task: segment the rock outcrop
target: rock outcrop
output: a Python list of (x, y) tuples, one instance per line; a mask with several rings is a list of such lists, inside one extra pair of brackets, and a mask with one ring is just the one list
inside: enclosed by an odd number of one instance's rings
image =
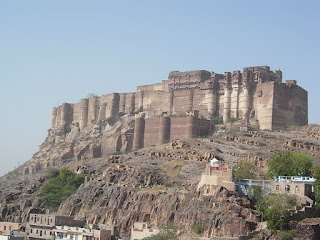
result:
[[(190, 234), (191, 225), (201, 224), (205, 227), (201, 237), (223, 236), (228, 237), (246, 235), (257, 227), (259, 216), (252, 208), (249, 201), (221, 187), (211, 187), (205, 186), (199, 190), (195, 190), (201, 175), (204, 171), (206, 162), (214, 157), (231, 167), (243, 160), (255, 162), (257, 174), (263, 176), (267, 168), (266, 161), (273, 152), (281, 147), (313, 154), (315, 160), (319, 159), (320, 153), (314, 146), (319, 146), (319, 140), (311, 136), (301, 129), (290, 131), (247, 131), (243, 132), (239, 129), (221, 130), (208, 138), (180, 139), (173, 140), (166, 144), (162, 144), (134, 151), (128, 151), (128, 141), (133, 135), (134, 116), (125, 115), (115, 119), (111, 119), (97, 123), (90, 123), (81, 131), (76, 123), (66, 124), (50, 130), (47, 138), (40, 148), (39, 152), (34, 155), (30, 161), (1, 179), (0, 200), (0, 220), (26, 223), (30, 213), (44, 213), (50, 211), (40, 202), (40, 189), (45, 180), (44, 173), (45, 168), (66, 166), (78, 173), (89, 174), (86, 183), (80, 186), (77, 192), (60, 205), (58, 214), (74, 216), (79, 219), (85, 217), (88, 223), (102, 223), (113, 224), (117, 226), (122, 236), (127, 236), (130, 228), (135, 221), (144, 221), (156, 225), (162, 225), (168, 223), (173, 223), (178, 226), (181, 233)], [(316, 130), (310, 130), (313, 134)]]
[(58, 213), (63, 214), (73, 215), (79, 218), (86, 217), (89, 222), (115, 224), (123, 235), (127, 235), (129, 229), (135, 221), (145, 221), (158, 226), (162, 225), (169, 222), (179, 226), (180, 231), (189, 231), (191, 225), (196, 224), (204, 224), (204, 230), (203, 237), (220, 236), (230, 237), (234, 236), (245, 235), (254, 230), (259, 219), (258, 215), (250, 207), (250, 202), (243, 198), (238, 197), (234, 194), (221, 187), (204, 187), (199, 191), (193, 190), (188, 194), (179, 193), (167, 194), (154, 194), (146, 192), (140, 192), (140, 188), (129, 188), (117, 186), (109, 186), (103, 182), (99, 181), (92, 181), (80, 187), (77, 193), (71, 197), (61, 205)]

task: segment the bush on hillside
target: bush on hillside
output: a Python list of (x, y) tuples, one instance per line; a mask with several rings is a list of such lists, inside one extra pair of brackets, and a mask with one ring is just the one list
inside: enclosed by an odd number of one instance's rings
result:
[(257, 177), (257, 176), (255, 172), (255, 166), (253, 162), (250, 162), (242, 161), (240, 162), (234, 166), (235, 171), (234, 178), (237, 179), (256, 179)]
[[(60, 204), (77, 191), (78, 187), (84, 182), (85, 175), (80, 174), (79, 176), (67, 168), (63, 168), (59, 170), (59, 174), (52, 178), (47, 181), (41, 188), (41, 194), (40, 199), (44, 206), (54, 211), (57, 211)], [(52, 171), (51, 173), (57, 173)]]
[(282, 151), (276, 151), (271, 157), (268, 161), (268, 176), (271, 178), (281, 176), (309, 176), (311, 172), (312, 165), (313, 159), (310, 155), (294, 151), (286, 151), (280, 150)]

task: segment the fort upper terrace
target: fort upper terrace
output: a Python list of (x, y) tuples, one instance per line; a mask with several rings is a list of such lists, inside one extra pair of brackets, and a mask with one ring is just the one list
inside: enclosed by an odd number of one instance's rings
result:
[(54, 128), (62, 124), (75, 122), (79, 123), (80, 130), (84, 129), (88, 124), (95, 123), (113, 117), (118, 117), (125, 114), (145, 113), (146, 119), (162, 116), (165, 112), (168, 116), (182, 116), (188, 111), (197, 110), (200, 118), (207, 119), (217, 116), (222, 116), (225, 124), (232, 118), (241, 119), (246, 126), (254, 125), (261, 129), (275, 130), (283, 128), (287, 125), (292, 124), (304, 125), (308, 123), (308, 96), (307, 91), (297, 85), (297, 80), (287, 80), (282, 83), (282, 74), (280, 70), (273, 71), (267, 66), (257, 66), (253, 67), (245, 67), (242, 72), (238, 71), (228, 72), (221, 74), (204, 70), (182, 72), (174, 71), (169, 73), (168, 79), (156, 84), (138, 86), (136, 92), (126, 93), (114, 93), (82, 100), (74, 104), (64, 103), (59, 107), (53, 108), (51, 128)]

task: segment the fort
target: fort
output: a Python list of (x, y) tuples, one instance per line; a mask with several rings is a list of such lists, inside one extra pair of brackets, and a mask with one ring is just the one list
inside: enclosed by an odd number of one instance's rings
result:
[(236, 71), (220, 74), (203, 70), (182, 72), (174, 71), (169, 73), (168, 79), (156, 84), (138, 86), (136, 92), (128, 93), (116, 93), (104, 95), (100, 97), (95, 96), (88, 99), (82, 99), (77, 103), (73, 104), (65, 103), (58, 107), (53, 108), (51, 128), (55, 128), (63, 124), (77, 122), (81, 131), (91, 123), (96, 124), (106, 119), (117, 118), (125, 114), (136, 115), (132, 144), (129, 148), (137, 149), (147, 145), (167, 142), (174, 138), (185, 137), (189, 138), (207, 135), (211, 132), (210, 122), (213, 117), (222, 117), (225, 124), (234, 119), (240, 120), (244, 126), (256, 126), (260, 129), (274, 130), (281, 129), (290, 124), (304, 125), (308, 124), (308, 96), (307, 91), (297, 85), (297, 80), (287, 80), (283, 84), (281, 70), (273, 71), (267, 66), (245, 67), (242, 72)]

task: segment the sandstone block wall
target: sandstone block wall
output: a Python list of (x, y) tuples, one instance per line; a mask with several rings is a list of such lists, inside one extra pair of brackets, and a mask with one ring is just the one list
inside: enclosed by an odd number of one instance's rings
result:
[(293, 124), (300, 125), (304, 125), (308, 124), (308, 96), (307, 91), (297, 85), (288, 84), (280, 83), (274, 83), (274, 87), (273, 91), (274, 95), (273, 106), (272, 129), (280, 129), (288, 125)]
[(54, 128), (66, 123), (78, 122), (81, 130), (91, 123), (95, 123), (112, 117), (116, 117), (120, 114), (133, 114), (135, 110), (136, 94), (134, 93), (112, 93), (114, 94), (109, 94), (99, 97), (95, 96), (88, 99), (80, 99), (79, 103), (74, 104), (64, 103), (61, 106), (53, 108), (52, 115), (52, 120), (51, 127)]
[(198, 118), (198, 112), (194, 116), (190, 116), (177, 118), (164, 117), (152, 118), (146, 118), (139, 116), (141, 115), (136, 116), (133, 143), (133, 149), (137, 149), (153, 145), (162, 144), (166, 143), (174, 139), (179, 139), (192, 138), (209, 135), (211, 129), (211, 125), (209, 120), (201, 119)]
[(256, 119), (258, 119), (260, 129), (272, 129), (273, 111), (273, 99), (274, 101), (273, 94), (273, 86), (274, 88), (273, 82), (268, 82), (263, 84), (259, 84), (256, 86), (255, 93), (253, 99), (253, 115), (254, 113)]
[[(81, 130), (91, 123), (96, 123), (112, 117), (117, 117), (122, 114), (132, 114), (142, 112), (146, 112), (146, 118), (158, 117), (165, 113), (171, 116), (184, 116), (186, 111), (197, 110), (202, 118), (209, 119), (214, 116), (223, 116), (225, 124), (232, 118), (242, 119), (249, 123), (248, 118), (254, 118), (261, 129), (279, 129), (288, 124), (307, 124), (308, 118), (308, 109), (307, 92), (296, 84), (296, 80), (288, 80), (282, 84), (282, 71), (271, 71), (269, 66), (245, 67), (242, 72), (236, 71), (219, 74), (203, 70), (183, 72), (176, 71), (169, 73), (168, 79), (156, 84), (138, 86), (136, 93), (114, 93), (88, 99), (81, 99), (79, 103), (73, 104), (65, 103), (52, 110), (52, 128), (67, 123), (78, 122)], [(173, 124), (180, 124), (173, 121)]]

